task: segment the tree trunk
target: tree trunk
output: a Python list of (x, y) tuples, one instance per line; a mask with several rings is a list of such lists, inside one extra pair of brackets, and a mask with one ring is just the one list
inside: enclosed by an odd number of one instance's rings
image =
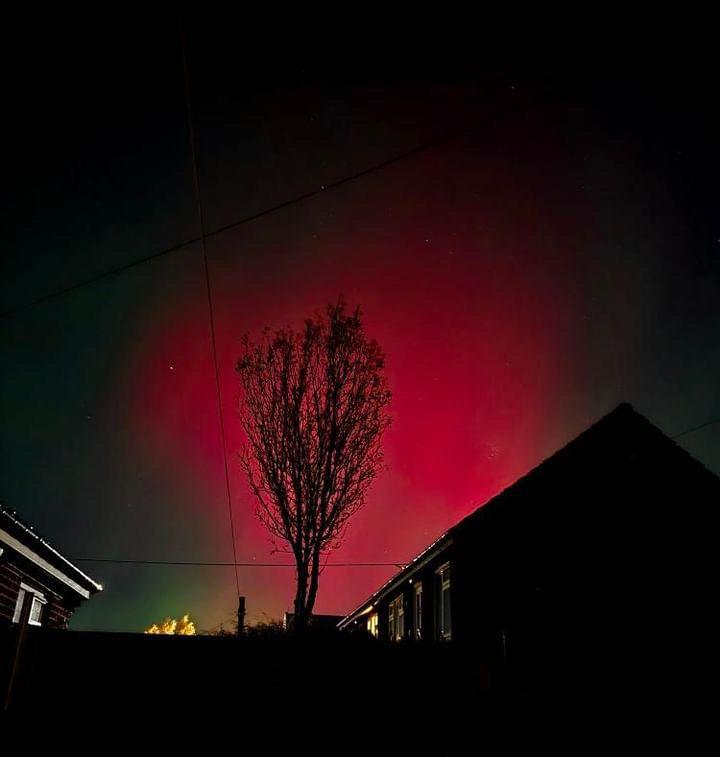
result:
[(310, 581), (310, 585), (307, 597), (307, 601), (306, 605), (307, 609), (307, 615), (308, 619), (311, 617), (314, 606), (319, 584), (319, 569), (320, 555), (317, 551), (312, 557)]
[(297, 587), (294, 605), (293, 632), (297, 635), (302, 635), (308, 627), (309, 615), (307, 607), (308, 569), (306, 565), (298, 562), (297, 569)]

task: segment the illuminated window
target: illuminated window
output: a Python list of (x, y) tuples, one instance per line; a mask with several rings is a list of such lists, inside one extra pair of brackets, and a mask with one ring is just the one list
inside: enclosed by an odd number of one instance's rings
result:
[(417, 639), (422, 639), (422, 609), (423, 605), (422, 601), (423, 597), (423, 586), (421, 582), (415, 583), (414, 594), (414, 634)]
[(377, 638), (378, 636), (378, 613), (372, 613), (367, 620), (367, 629), (369, 633), (373, 636)]
[(436, 607), (437, 629), (437, 635), (439, 639), (449, 640), (451, 636), (450, 567), (448, 562), (436, 570), (437, 602)]
[(13, 619), (13, 623), (19, 623), (22, 616), (25, 601), (30, 603), (29, 608), (28, 625), (40, 626), (43, 612), (43, 606), (47, 603), (44, 595), (34, 588), (23, 583), (21, 583), (16, 603)]
[(404, 611), (403, 596), (401, 595), (390, 602), (388, 611), (389, 613), (389, 621), (388, 628), (390, 640), (400, 641), (404, 636)]

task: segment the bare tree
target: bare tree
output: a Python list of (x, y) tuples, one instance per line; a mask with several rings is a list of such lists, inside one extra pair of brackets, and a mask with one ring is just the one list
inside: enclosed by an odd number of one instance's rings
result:
[(314, 608), (323, 557), (342, 543), (348, 521), (362, 506), (369, 487), (383, 463), (382, 436), (391, 421), (387, 411), (391, 396), (384, 373), (384, 354), (377, 342), (365, 336), (359, 307), (349, 314), (343, 301), (310, 318), (299, 332), (289, 328), (274, 331), (266, 330), (257, 344), (244, 337), (243, 354), (236, 367), (242, 386), (240, 417), (246, 436), (240, 459), (257, 502), (257, 515), (269, 531), (278, 550), (293, 553), (298, 574), (294, 609), (294, 630), (303, 632)]

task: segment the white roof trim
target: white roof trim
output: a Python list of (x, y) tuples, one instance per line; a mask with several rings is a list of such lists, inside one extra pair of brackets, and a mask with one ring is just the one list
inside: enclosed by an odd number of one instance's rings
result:
[[(451, 537), (443, 544), (439, 544), (451, 533), (447, 530), (437, 539), (420, 552), (411, 562), (385, 582), (373, 595), (341, 620), (336, 627), (342, 629), (374, 606), (376, 601), (384, 596), (413, 575), (418, 570), (423, 567), (454, 542)], [(441, 545), (431, 552), (436, 545)], [(364, 606), (366, 609), (360, 612)]]
[(52, 552), (61, 560), (96, 588), (97, 591), (102, 591), (103, 587), (91, 578), (66, 558), (33, 530), (27, 526), (21, 521), (16, 518), (13, 512), (9, 511), (0, 504), (0, 514), (5, 515), (14, 523)]
[(84, 598), (88, 600), (90, 592), (74, 581), (12, 536), (4, 530), (0, 528), (0, 539), (7, 545), (74, 590)]

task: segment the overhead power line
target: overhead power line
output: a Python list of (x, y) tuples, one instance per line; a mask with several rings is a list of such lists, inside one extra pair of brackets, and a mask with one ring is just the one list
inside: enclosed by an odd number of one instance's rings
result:
[(674, 440), (686, 435), (702, 429), (715, 424), (720, 423), (720, 418), (716, 418), (705, 422), (697, 426), (690, 428), (675, 435), (671, 437)]
[[(188, 561), (139, 560), (138, 560), (86, 557), (70, 558), (72, 562), (85, 562), (140, 565), (183, 566), (264, 568), (296, 568), (296, 563), (267, 563), (254, 561), (250, 562), (222, 562)], [(335, 563), (327, 563), (322, 567), (391, 567), (404, 568), (408, 563), (403, 562), (337, 562)]]
[(214, 307), (206, 241), (206, 232), (205, 219), (199, 175), (190, 86), (190, 76), (187, 52), (187, 43), (184, 25), (184, 15), (181, 9), (180, 16), (181, 49), (183, 68), (185, 101), (188, 132), (192, 168), (193, 188), (196, 201), (198, 221), (201, 233), (200, 244), (203, 260), (209, 318), (209, 327), (211, 340), (219, 430), (221, 439), (230, 533), (234, 563), (234, 575), (238, 599), (240, 595), (240, 587), (237, 564), (236, 544), (226, 436), (218, 361)]
[(337, 180), (323, 185), (318, 189), (312, 190), (250, 215), (246, 216), (197, 236), (134, 260), (121, 266), (109, 269), (93, 276), (49, 293), (37, 297), (27, 302), (0, 312), (0, 318), (9, 317), (85, 287), (99, 282), (178, 251), (191, 245), (215, 236), (309, 199), (376, 172), (439, 146), (459, 137), (460, 133), (452, 133), (432, 139), (404, 152)]

